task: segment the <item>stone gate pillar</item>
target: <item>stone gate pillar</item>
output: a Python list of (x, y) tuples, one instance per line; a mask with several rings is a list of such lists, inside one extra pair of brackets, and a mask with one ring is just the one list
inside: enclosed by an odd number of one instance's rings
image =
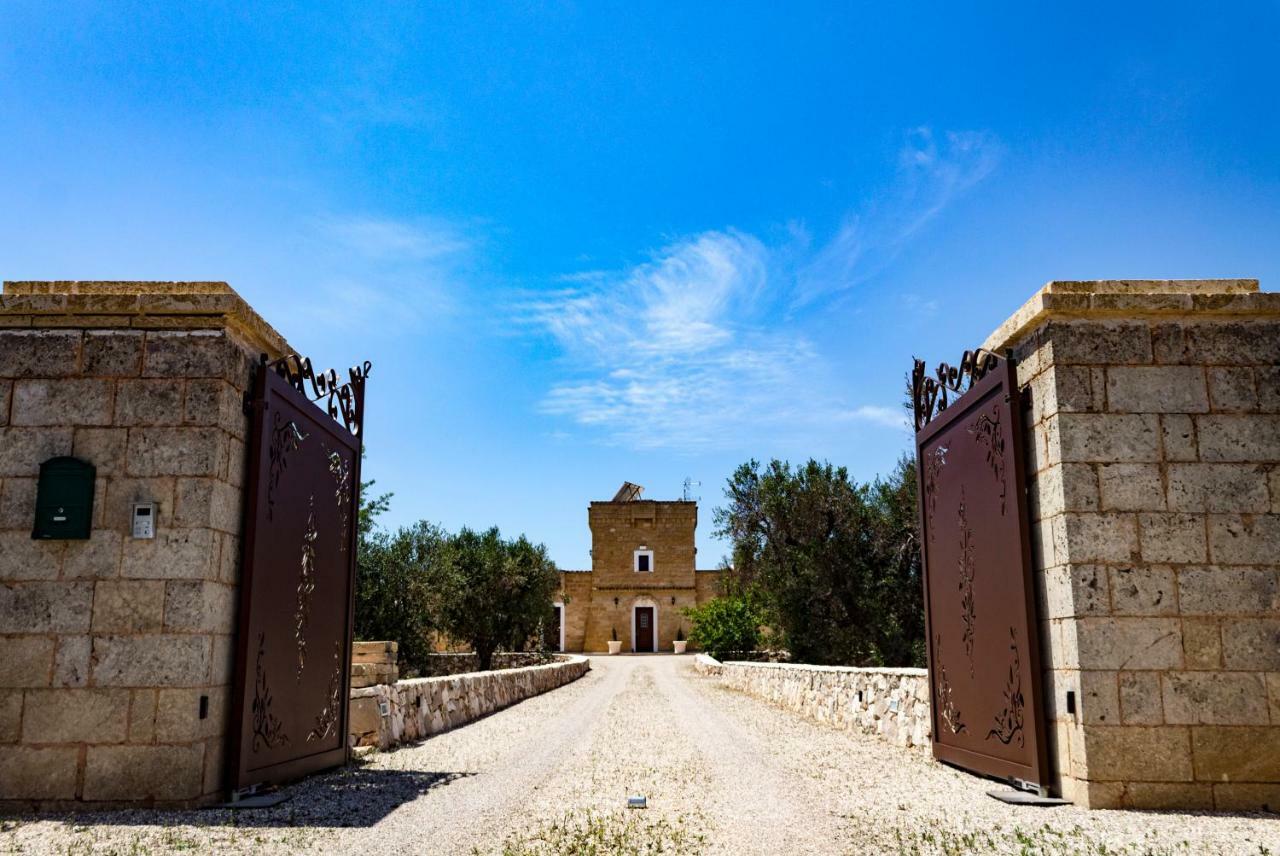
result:
[(999, 354), (1011, 347), (1018, 361), (1018, 382), (1031, 390), (1027, 445), (1033, 549), (1043, 643), (1050, 754), (1064, 796), (1091, 807), (1280, 809), (1280, 294), (1260, 293), (1254, 280), (1050, 282), (993, 334), (983, 346)]
[[(235, 627), (246, 428), (242, 399), (258, 354), (279, 357), (289, 349), (285, 341), (224, 283), (6, 282), (0, 300), (0, 800), (45, 806), (152, 802), (174, 804), (213, 801), (221, 794)], [(90, 537), (86, 540), (32, 540), (40, 462), (56, 456), (74, 456), (97, 468)], [(157, 503), (155, 538), (132, 538), (131, 510), (135, 502)]]

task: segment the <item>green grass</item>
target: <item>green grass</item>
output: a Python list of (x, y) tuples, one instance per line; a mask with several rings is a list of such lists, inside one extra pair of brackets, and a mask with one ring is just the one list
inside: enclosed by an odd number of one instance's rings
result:
[[(1186, 856), (1202, 852), (1201, 848), (1186, 841), (1173, 843), (1141, 842), (1118, 845), (1104, 843), (1077, 826), (1063, 830), (1046, 824), (1036, 829), (994, 827), (989, 830), (956, 830), (934, 822), (924, 827), (899, 828), (894, 831), (896, 851), (900, 856), (960, 856), (970, 854), (1015, 854), (1019, 856)], [(1255, 849), (1241, 849), (1239, 853), (1270, 856), (1271, 850), (1258, 844)], [(885, 847), (886, 852), (895, 852), (892, 847)]]
[[(551, 856), (561, 854), (573, 854), (577, 856), (651, 856), (655, 854), (677, 854), (683, 856), (701, 853), (705, 848), (705, 836), (681, 815), (674, 822), (638, 811), (603, 813), (588, 811), (567, 813), (558, 819), (544, 824), (533, 833), (519, 833), (508, 838), (499, 852), (503, 856)], [(473, 854), (480, 856), (478, 848)]]

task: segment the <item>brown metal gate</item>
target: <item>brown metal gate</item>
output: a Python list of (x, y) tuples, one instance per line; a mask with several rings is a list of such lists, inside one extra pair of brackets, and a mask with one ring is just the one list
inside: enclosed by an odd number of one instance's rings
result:
[(933, 751), (936, 758), (1046, 793), (1048, 778), (1039, 652), (1026, 506), (1020, 397), (1012, 361), (980, 351), (966, 352), (959, 367), (942, 364), (930, 378), (922, 361), (916, 361), (912, 377), (930, 682), (931, 686)]
[(370, 364), (350, 370), (350, 381), (340, 386), (335, 371), (314, 375), (310, 361), (293, 355), (273, 363), (260, 362), (249, 402), (251, 412), (238, 631), (227, 778), (233, 795), (345, 763), (353, 614), (364, 387)]

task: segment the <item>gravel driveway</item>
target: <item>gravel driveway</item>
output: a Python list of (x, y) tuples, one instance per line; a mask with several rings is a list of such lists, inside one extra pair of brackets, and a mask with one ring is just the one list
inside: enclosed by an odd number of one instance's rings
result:
[[(848, 853), (1280, 853), (1280, 816), (1176, 813), (1087, 812), (1069, 806), (1047, 809), (1009, 807), (983, 794), (992, 784), (933, 763), (926, 753), (895, 748), (865, 737), (813, 724), (695, 674), (688, 656), (593, 657), (593, 669), (584, 679), (418, 745), (374, 756), (361, 766), (309, 779), (286, 790), (292, 798), (274, 809), (254, 811), (134, 812), (0, 820), (0, 853), (281, 852), (313, 851), (382, 854), (714, 853), (719, 854)], [(649, 809), (631, 812), (622, 807), (630, 793), (648, 796)]]

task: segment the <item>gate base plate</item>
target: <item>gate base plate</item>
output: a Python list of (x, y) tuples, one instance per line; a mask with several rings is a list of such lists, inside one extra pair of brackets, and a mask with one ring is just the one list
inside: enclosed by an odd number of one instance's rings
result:
[(1055, 797), (1039, 796), (1038, 794), (1026, 791), (1009, 789), (997, 789), (986, 791), (988, 796), (1005, 803), (1019, 805), (1046, 806), (1070, 805), (1070, 800)]
[(243, 797), (238, 800), (217, 804), (210, 807), (217, 809), (246, 810), (269, 808), (273, 807), (291, 799), (291, 794), (276, 792)]

